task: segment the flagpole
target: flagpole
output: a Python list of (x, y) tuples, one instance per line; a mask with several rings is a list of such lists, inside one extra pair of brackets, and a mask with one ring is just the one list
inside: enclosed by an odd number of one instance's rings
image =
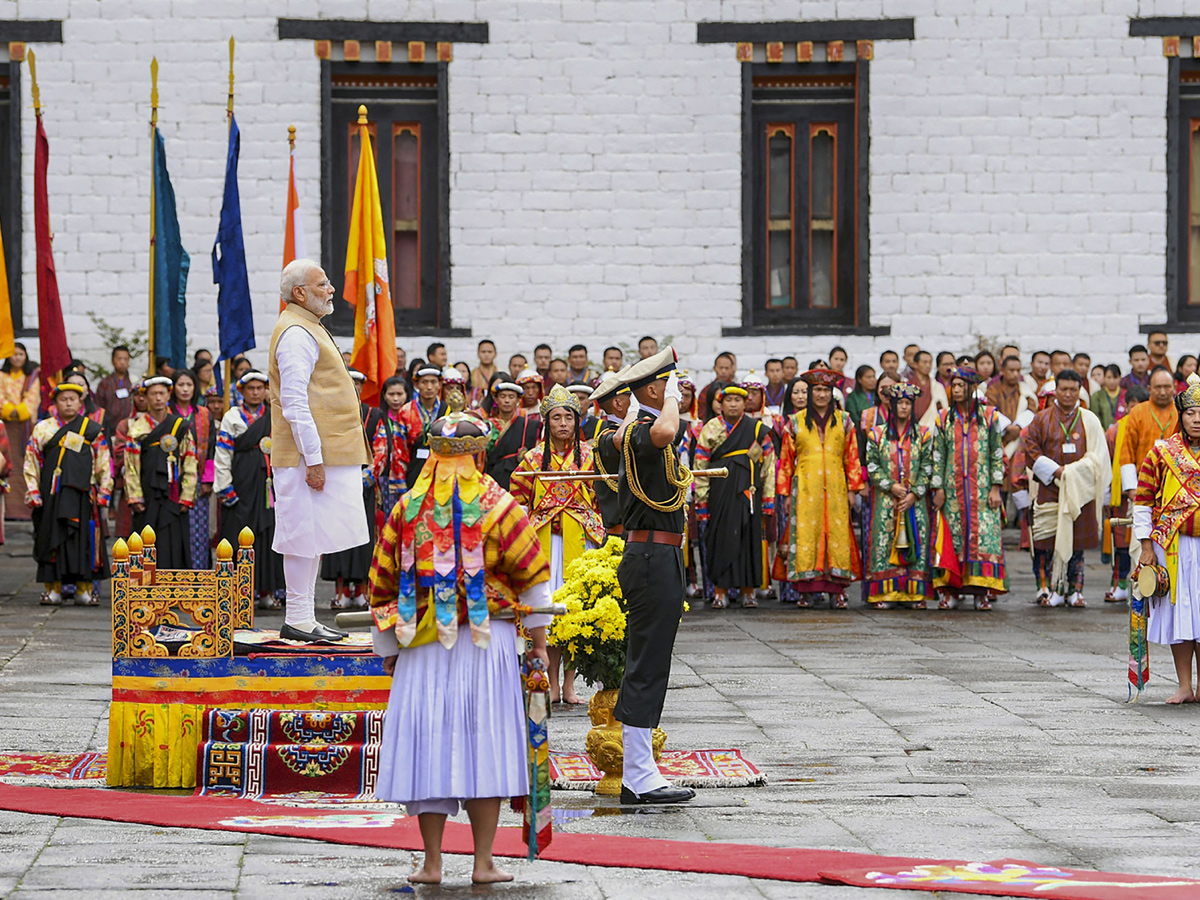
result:
[[(234, 66), (235, 40), (232, 35), (229, 40), (229, 83), (227, 101), (227, 137), (232, 128), (234, 101)], [(232, 371), (232, 363), (231, 359), (224, 359), (224, 406), (226, 410), (230, 408)]]
[(156, 229), (156, 143), (158, 100), (157, 78), (158, 72), (157, 57), (153, 57), (150, 66), (152, 82), (151, 101), (151, 157), (150, 222), (149, 245), (150, 252), (149, 269), (149, 316), (147, 373), (151, 376), (157, 375), (155, 336), (155, 255)]

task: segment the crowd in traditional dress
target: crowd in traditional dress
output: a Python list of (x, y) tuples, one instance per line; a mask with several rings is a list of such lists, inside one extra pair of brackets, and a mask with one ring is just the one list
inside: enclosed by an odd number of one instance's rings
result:
[[(1127, 367), (1093, 364), (1088, 354), (1036, 350), (1025, 364), (1016, 345), (966, 356), (908, 346), (848, 372), (848, 353), (840, 346), (802, 368), (794, 355), (768, 358), (759, 371), (740, 369), (734, 353), (720, 353), (707, 380), (682, 373), (683, 414), (677, 447), (692, 468), (728, 468), (728, 478), (696, 480), (689, 503), (688, 592), (720, 609), (774, 597), (802, 608), (822, 603), (845, 608), (854, 581), (870, 605), (953, 608), (966, 599), (984, 611), (1008, 588), (1002, 525), (1019, 526), (1021, 548), (1031, 550), (1040, 605), (1084, 607), (1082, 553), (1100, 546), (1114, 565), (1106, 601), (1129, 598), (1129, 532), (1122, 518), (1137, 483), (1137, 468), (1153, 444), (1177, 426), (1174, 397), (1197, 367), (1195, 355), (1169, 363), (1165, 333), (1130, 349)], [(153, 376), (134, 380), (127, 347), (114, 348), (111, 371), (91, 390), (83, 364), (74, 362), (43, 404), (37, 368), (20, 345), (0, 372), (0, 413), (9, 447), (26, 447), (22, 478), (13, 479), (10, 507), (23, 500), (38, 524), (37, 550), (45, 603), (97, 603), (92, 583), (106, 576), (105, 534), (155, 529), (160, 567), (210, 567), (214, 543), (249, 527), (255, 535), (259, 605), (277, 607), (284, 596), (279, 560), (270, 548), (273, 520), (268, 377), (242, 356), (234, 360), (228, 411), (211, 352), (199, 351), (190, 368), (174, 371), (161, 359)], [(415, 482), (428, 455), (429, 426), (443, 414), (451, 390), (492, 424), (485, 470), (542, 517), (548, 543), (569, 537), (566, 562), (604, 537), (603, 506), (616, 500), (604, 483), (577, 490), (547, 489), (517, 471), (604, 465), (593, 449), (606, 422), (618, 425), (629, 407), (628, 394), (591, 400), (605, 374), (619, 371), (634, 354), (616, 346), (604, 348), (596, 364), (583, 343), (557, 357), (547, 343), (498, 365), (495, 343), (482, 340), (475, 365), (450, 362), (440, 342), (412, 361), (399, 348), (397, 372), (382, 384), (380, 406), (362, 411), (374, 463), (362, 476), (373, 526)], [(362, 607), (370, 546), (325, 562), (322, 575), (336, 584), (332, 608)], [(638, 342), (636, 357), (644, 360), (660, 350), (649, 335)], [(87, 494), (86, 505), (59, 499), (67, 489)], [(554, 409), (571, 412), (554, 431)]]

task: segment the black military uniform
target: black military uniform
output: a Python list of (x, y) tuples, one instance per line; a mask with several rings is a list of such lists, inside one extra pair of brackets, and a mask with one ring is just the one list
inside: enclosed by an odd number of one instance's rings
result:
[(592, 440), (594, 448), (593, 467), (595, 472), (612, 477), (594, 482), (597, 506), (606, 530), (610, 535), (622, 535), (623, 523), (617, 489), (617, 478), (622, 454), (612, 438), (621, 425), (621, 418), (612, 407), (605, 409), (605, 404), (622, 394), (628, 395), (630, 389), (619, 382), (618, 376), (610, 371), (603, 376), (601, 383), (592, 394), (590, 399), (600, 404), (605, 417), (597, 422)]
[[(622, 436), (617, 500), (624, 529), (625, 549), (617, 573), (627, 608), (627, 656), (624, 676), (613, 716), (629, 729), (653, 729), (659, 724), (668, 684), (673, 647), (685, 599), (685, 572), (682, 548), (685, 526), (686, 487), (691, 480), (680, 464), (676, 446), (655, 447), (650, 432), (658, 413), (644, 408)], [(633, 391), (674, 370), (675, 354), (671, 347), (629, 368), (622, 379)], [(629, 742), (627, 738), (627, 762), (622, 791), (622, 803), (678, 802), (695, 796), (692, 791), (663, 786), (637, 794), (629, 785)]]

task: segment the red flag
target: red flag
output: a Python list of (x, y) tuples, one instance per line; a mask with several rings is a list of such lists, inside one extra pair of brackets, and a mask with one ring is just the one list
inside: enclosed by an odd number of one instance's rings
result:
[(934, 536), (934, 549), (932, 563), (934, 567), (942, 569), (949, 586), (953, 588), (958, 588), (962, 586), (962, 566), (956, 554), (951, 533), (948, 522), (943, 514), (939, 510), (935, 515), (933, 530)]
[(60, 297), (52, 254), (52, 237), (49, 218), (47, 189), (48, 143), (40, 114), (36, 120), (35, 167), (34, 176), (34, 213), (36, 260), (36, 282), (37, 288), (42, 396), (48, 398), (52, 380), (71, 360), (62, 314)]

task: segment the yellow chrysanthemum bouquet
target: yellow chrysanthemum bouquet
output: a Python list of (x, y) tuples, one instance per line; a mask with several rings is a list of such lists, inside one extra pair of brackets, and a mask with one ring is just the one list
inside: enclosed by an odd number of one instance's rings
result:
[(566, 568), (564, 585), (553, 594), (554, 602), (566, 606), (568, 614), (555, 617), (548, 634), (549, 643), (560, 648), (583, 679), (589, 684), (611, 689), (619, 687), (623, 677), (626, 657), (626, 611), (617, 575), (617, 568), (621, 560), (624, 542), (611, 536), (603, 547), (586, 551)]

